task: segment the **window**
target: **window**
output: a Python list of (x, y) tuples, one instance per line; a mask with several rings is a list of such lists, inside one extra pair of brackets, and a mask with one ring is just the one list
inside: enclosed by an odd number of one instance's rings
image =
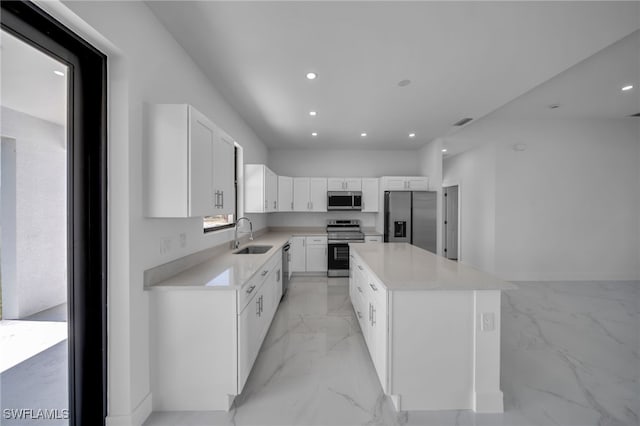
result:
[(235, 224), (235, 219), (238, 208), (238, 156), (239, 147), (235, 144), (234, 151), (234, 162), (233, 166), (234, 180), (234, 214), (223, 215), (207, 216), (203, 218), (203, 227), (205, 233), (223, 229), (232, 228)]

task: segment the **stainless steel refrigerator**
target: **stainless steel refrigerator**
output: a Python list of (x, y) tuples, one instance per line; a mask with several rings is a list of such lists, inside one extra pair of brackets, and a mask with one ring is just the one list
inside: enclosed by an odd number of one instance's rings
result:
[(432, 252), (436, 254), (437, 234), (437, 192), (429, 191), (385, 191), (384, 196), (385, 213), (384, 220), (384, 242), (406, 242)]

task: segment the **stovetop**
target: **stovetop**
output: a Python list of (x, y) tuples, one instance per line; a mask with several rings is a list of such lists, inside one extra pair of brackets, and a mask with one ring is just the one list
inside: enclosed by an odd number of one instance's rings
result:
[(329, 242), (335, 241), (344, 242), (359, 242), (364, 241), (364, 234), (360, 229), (360, 220), (340, 219), (334, 219), (327, 222), (327, 230)]

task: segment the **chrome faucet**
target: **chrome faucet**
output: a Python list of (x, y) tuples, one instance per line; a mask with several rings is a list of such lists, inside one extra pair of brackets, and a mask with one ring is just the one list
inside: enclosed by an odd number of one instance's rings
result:
[(233, 248), (236, 249), (239, 247), (238, 234), (238, 230), (239, 224), (242, 220), (246, 220), (249, 222), (250, 232), (250, 241), (253, 241), (254, 237), (253, 239), (252, 222), (246, 217), (242, 217), (237, 220), (235, 224), (234, 235), (234, 239)]

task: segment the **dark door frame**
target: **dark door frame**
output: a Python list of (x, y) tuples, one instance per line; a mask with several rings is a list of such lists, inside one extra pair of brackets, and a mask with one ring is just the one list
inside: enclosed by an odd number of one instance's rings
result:
[(70, 426), (104, 425), (107, 407), (107, 335), (106, 330), (107, 320), (107, 125), (106, 56), (80, 38), (32, 3), (24, 1), (8, 1), (2, 0), (0, 20), (2, 29), (41, 51), (68, 65), (68, 114), (67, 131), (68, 153), (68, 243), (69, 403)]

